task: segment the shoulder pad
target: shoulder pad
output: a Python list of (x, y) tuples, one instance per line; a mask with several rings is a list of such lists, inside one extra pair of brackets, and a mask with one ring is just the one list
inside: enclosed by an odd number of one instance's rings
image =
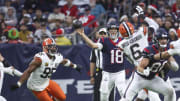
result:
[(44, 52), (40, 52), (36, 54), (35, 53), (35, 57), (40, 57), (45, 55), (45, 53)]

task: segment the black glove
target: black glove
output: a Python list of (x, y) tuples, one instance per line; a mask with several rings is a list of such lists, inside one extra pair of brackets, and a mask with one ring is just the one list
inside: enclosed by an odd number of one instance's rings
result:
[(82, 66), (78, 64), (76, 64), (76, 68), (75, 68), (80, 74), (81, 72)]
[(73, 28), (76, 29), (83, 27), (82, 26), (82, 22), (79, 20), (74, 20), (73, 23)]
[(144, 20), (145, 17), (143, 9), (142, 9), (139, 5), (135, 7), (135, 9), (137, 12), (140, 19), (140, 20)]
[(144, 12), (142, 8), (141, 8), (138, 4), (135, 8), (138, 14), (139, 15), (144, 14)]
[(12, 92), (13, 91), (14, 91), (18, 89), (19, 88), (18, 84), (13, 84), (13, 86), (12, 84), (10, 88)]

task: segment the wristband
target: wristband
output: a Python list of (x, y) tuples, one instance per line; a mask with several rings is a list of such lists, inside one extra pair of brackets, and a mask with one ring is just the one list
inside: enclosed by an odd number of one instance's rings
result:
[(162, 58), (162, 53), (160, 51), (160, 61)]
[(73, 68), (76, 69), (77, 67), (77, 65), (75, 64), (73, 64)]
[(21, 87), (22, 83), (18, 81), (17, 83), (18, 87)]

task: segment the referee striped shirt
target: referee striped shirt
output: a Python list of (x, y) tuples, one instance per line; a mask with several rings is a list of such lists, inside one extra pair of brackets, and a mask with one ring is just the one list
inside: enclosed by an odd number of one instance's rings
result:
[(97, 49), (93, 49), (91, 52), (90, 59), (90, 61), (96, 63), (96, 68), (104, 69), (103, 68), (103, 55), (102, 51)]

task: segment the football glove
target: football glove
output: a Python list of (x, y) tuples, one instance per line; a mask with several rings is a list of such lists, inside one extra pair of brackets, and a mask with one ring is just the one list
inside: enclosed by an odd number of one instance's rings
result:
[(139, 6), (135, 6), (137, 7), (135, 8), (139, 16), (140, 15), (144, 14), (144, 12), (142, 8), (138, 5)]
[(78, 64), (74, 64), (73, 68), (79, 72), (80, 74), (81, 72), (82, 66)]
[(142, 8), (138, 5), (139, 6), (136, 6), (135, 10), (137, 11), (140, 21), (143, 22), (140, 20), (144, 20), (145, 18), (144, 12)]
[(19, 87), (20, 89), (21, 84), (22, 83), (18, 82), (15, 84), (11, 85), (11, 89), (10, 87), (11, 91), (14, 91), (18, 89)]

